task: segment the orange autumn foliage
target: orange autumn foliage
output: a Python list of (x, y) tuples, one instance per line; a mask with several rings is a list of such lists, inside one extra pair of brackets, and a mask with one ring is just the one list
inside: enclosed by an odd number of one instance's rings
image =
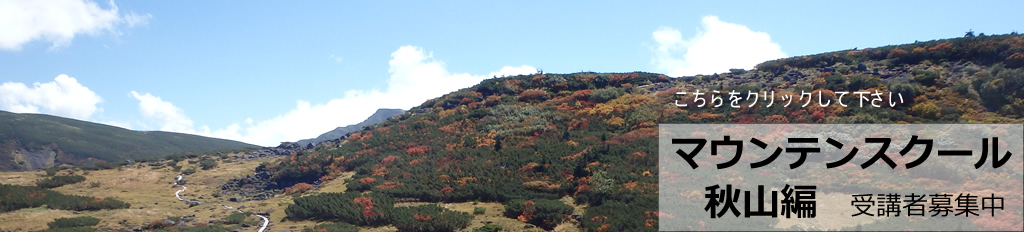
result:
[(306, 183), (302, 183), (300, 182), (285, 190), (285, 194), (299, 193), (299, 194), (307, 192), (312, 189), (313, 185)]

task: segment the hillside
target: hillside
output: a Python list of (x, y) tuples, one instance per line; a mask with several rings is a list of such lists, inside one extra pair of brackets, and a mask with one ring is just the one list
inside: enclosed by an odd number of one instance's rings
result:
[(193, 152), (198, 153), (217, 150), (252, 148), (257, 146), (233, 141), (179, 133), (152, 131), (134, 131), (112, 126), (41, 114), (22, 114), (0, 111), (0, 171), (21, 170), (37, 170), (60, 164), (89, 165), (98, 162), (120, 162), (130, 159), (157, 158), (173, 154)]
[[(948, 39), (885, 47), (842, 51), (765, 62), (753, 70), (734, 70), (730, 73), (674, 78), (652, 73), (590, 73), (526, 75), (486, 80), (474, 86), (428, 101), (395, 118), (349, 136), (342, 146), (321, 146), (264, 166), (281, 187), (329, 179), (349, 171), (356, 172), (347, 189), (386, 195), (379, 198), (434, 202), (495, 201), (514, 208), (516, 199), (545, 200), (572, 196), (577, 204), (587, 205), (580, 227), (589, 231), (624, 231), (655, 230), (658, 186), (657, 143), (657, 124), (661, 123), (1024, 123), (1024, 35), (1005, 35)], [(673, 102), (694, 102), (694, 95), (679, 96), (676, 91), (772, 92), (800, 96), (800, 91), (822, 91), (824, 100), (836, 102), (836, 91), (882, 91), (900, 95), (905, 100), (890, 107), (844, 107), (834, 103), (826, 107), (744, 105), (734, 107), (699, 107), (694, 104), (678, 108)], [(906, 176), (894, 178), (873, 178), (857, 186), (863, 191), (880, 192), (900, 190), (873, 186), (913, 180)], [(787, 179), (810, 181), (805, 173), (783, 173), (751, 182), (771, 184)], [(984, 221), (968, 222), (964, 219), (935, 222), (936, 228), (950, 228), (958, 223), (996, 230)], [(563, 220), (547, 221), (526, 216), (525, 220), (548, 230)], [(297, 206), (291, 219), (302, 220), (317, 209)], [(692, 215), (675, 215), (696, 223), (707, 217), (702, 210)], [(863, 176), (891, 175), (881, 170), (852, 171)], [(768, 219), (750, 219), (750, 225), (776, 224)], [(728, 184), (730, 175), (704, 174)], [(990, 188), (1012, 190), (1020, 187), (1019, 183)], [(967, 177), (961, 183), (964, 189), (976, 189)], [(825, 228), (837, 229), (858, 224), (833, 224)], [(1010, 215), (1007, 220), (1016, 226), (1021, 217)], [(897, 226), (904, 218), (879, 222)], [(704, 199), (692, 199), (695, 208), (703, 207)], [(713, 101), (707, 94), (700, 99)], [(807, 104), (819, 104), (817, 98)], [(359, 219), (340, 217), (342, 221)], [(948, 173), (956, 170), (935, 170)]]
[[(1019, 230), (1024, 224), (1019, 209), (1024, 209), (1024, 202), (1009, 198), (1002, 205), (1007, 209), (978, 217), (849, 217), (847, 212), (810, 219), (746, 218), (733, 225), (706, 228), (705, 192), (680, 192), (677, 200), (695, 210), (668, 216), (659, 211), (659, 176), (665, 175), (678, 185), (694, 184), (697, 179), (736, 184), (760, 184), (777, 187), (786, 184), (808, 184), (831, 190), (818, 192), (816, 207), (850, 209), (850, 193), (945, 193), (953, 191), (981, 196), (1018, 194), (1024, 187), (1024, 166), (1006, 164), (1001, 171), (984, 173), (951, 164), (928, 169), (851, 168), (836, 172), (802, 169), (694, 169), (681, 176), (671, 172), (675, 167), (658, 166), (658, 124), (665, 123), (701, 124), (792, 123), (824, 124), (937, 123), (1024, 123), (1024, 36), (1015, 34), (947, 39), (909, 44), (831, 52), (764, 62), (754, 70), (674, 78), (652, 72), (541, 74), (496, 78), (435, 98), (385, 121), (348, 133), (344, 138), (305, 149), (289, 146), (237, 153), (174, 156), (169, 160), (130, 164), (105, 170), (87, 171), (65, 168), (56, 176), (81, 175), (87, 180), (51, 189), (66, 194), (115, 199), (130, 204), (132, 208), (77, 211), (30, 206), (0, 214), (0, 227), (22, 231), (44, 229), (43, 222), (84, 215), (98, 218), (100, 230), (209, 231), (253, 230), (262, 217), (269, 217), (269, 231), (657, 231), (660, 216), (673, 217), (698, 230), (719, 231), (758, 228), (793, 231), (816, 230), (905, 230), (908, 223), (929, 222), (913, 230)], [(823, 95), (785, 107), (778, 99), (772, 108), (760, 102), (732, 107), (726, 99), (721, 107), (698, 107), (693, 101), (715, 102), (711, 96), (678, 95), (676, 92), (773, 91), (777, 95), (814, 91)], [(903, 102), (878, 107), (839, 106), (836, 92), (876, 90), (902, 96)], [(0, 172), (4, 184), (32, 185), (55, 174), (36, 172)], [(793, 163), (795, 156), (780, 156), (774, 163)], [(74, 133), (84, 125), (69, 125), (61, 135)], [(945, 179), (929, 178), (934, 172), (946, 175)], [(910, 160), (900, 156), (893, 160), (902, 164)], [(803, 165), (826, 161), (815, 157)], [(679, 108), (675, 102), (692, 104)], [(824, 107), (819, 100), (834, 103)], [(932, 158), (927, 162), (948, 162)]]
[(373, 125), (382, 122), (395, 115), (403, 113), (404, 111), (400, 109), (382, 109), (377, 110), (376, 112), (362, 122), (355, 124), (342, 127), (338, 127), (315, 138), (300, 140), (295, 143), (298, 145), (304, 147), (311, 143), (318, 144), (322, 142), (341, 138), (347, 134), (357, 131), (367, 126)]

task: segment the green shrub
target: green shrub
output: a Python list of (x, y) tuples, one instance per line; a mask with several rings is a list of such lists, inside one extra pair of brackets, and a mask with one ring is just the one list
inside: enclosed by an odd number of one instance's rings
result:
[(487, 225), (480, 227), (474, 229), (473, 232), (498, 232), (503, 230), (504, 229), (502, 226), (495, 224), (487, 224)]
[(335, 222), (333, 223), (328, 223), (317, 225), (312, 228), (306, 228), (302, 231), (307, 232), (319, 232), (323, 231), (330, 232), (356, 232), (360, 231), (359, 227), (351, 224), (339, 222)]
[(880, 78), (872, 76), (865, 75), (859, 74), (849, 76), (848, 90), (852, 92), (853, 91), (857, 91), (859, 90), (878, 87), (881, 83)]
[(183, 227), (179, 226), (180, 227), (174, 227), (155, 230), (157, 232), (223, 232), (234, 231), (231, 228), (220, 225), (207, 225), (203, 226), (193, 226), (189, 227), (187, 226)]
[(485, 213), (486, 211), (487, 210), (483, 207), (474, 207), (474, 209), (473, 214), (477, 215), (481, 215)]
[(53, 228), (44, 230), (36, 231), (39, 232), (92, 232), (96, 231), (96, 229), (89, 227), (70, 227), (68, 228)]
[(217, 167), (217, 162), (211, 159), (205, 159), (199, 162), (199, 163), (203, 171), (204, 170), (208, 170)]
[(51, 228), (60, 228), (83, 227), (88, 227), (97, 225), (100, 221), (100, 219), (94, 217), (86, 216), (81, 217), (67, 218), (60, 218), (56, 219), (52, 222), (46, 224)]
[(551, 230), (565, 219), (572, 213), (573, 209), (569, 206), (558, 200), (541, 199), (531, 200), (526, 200), (519, 199), (510, 201), (506, 206), (504, 216), (517, 219), (521, 217), (530, 223), (546, 230)]
[(424, 232), (443, 231), (453, 231), (460, 230), (468, 226), (473, 217), (467, 213), (449, 210), (434, 204), (428, 204), (411, 207), (398, 207), (393, 212), (392, 223), (400, 231), (420, 231)]
[(193, 168), (188, 168), (190, 169), (186, 169), (182, 171), (182, 174), (185, 175), (190, 175), (195, 173), (197, 171)]
[(59, 167), (51, 167), (46, 169), (45, 168), (46, 176), (54, 176), (59, 169)]
[(225, 218), (225, 223), (228, 224), (241, 224), (246, 219), (247, 215), (248, 214), (243, 213), (235, 212)]
[(84, 176), (76, 175), (70, 176), (55, 176), (45, 179), (37, 181), (36, 185), (43, 188), (55, 188), (69, 184), (73, 184), (85, 181), (86, 178)]
[(938, 73), (930, 71), (922, 70), (915, 70), (911, 72), (913, 76), (912, 80), (926, 86), (930, 86), (935, 84), (939, 76)]
[(599, 103), (606, 102), (619, 97), (625, 93), (621, 88), (609, 87), (600, 89), (595, 90), (588, 100), (592, 102)]
[(344, 193), (323, 193), (315, 195), (299, 197), (294, 199), (294, 204), (289, 206), (285, 209), (289, 219), (296, 220), (316, 219), (317, 220), (335, 220), (357, 225), (374, 226), (386, 224), (390, 216), (394, 203), (392, 199), (386, 195), (378, 193), (363, 194), (351, 192)]

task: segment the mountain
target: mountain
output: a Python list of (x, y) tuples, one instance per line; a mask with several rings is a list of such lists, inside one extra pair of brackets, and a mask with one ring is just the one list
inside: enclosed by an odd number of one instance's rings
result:
[[(373, 192), (360, 200), (388, 202), (394, 199), (435, 203), (456, 202), (500, 202), (505, 204), (504, 216), (549, 230), (565, 220), (557, 199), (586, 206), (578, 227), (586, 231), (657, 231), (659, 177), (667, 168), (658, 166), (658, 125), (662, 123), (821, 123), (825, 124), (902, 123), (1024, 123), (1024, 36), (1013, 34), (947, 39), (873, 48), (846, 50), (763, 62), (753, 70), (734, 69), (727, 73), (672, 78), (665, 75), (645, 72), (611, 73), (534, 74), (489, 79), (470, 87), (425, 102), (399, 117), (351, 134), (343, 140), (344, 146), (318, 146), (261, 167), (280, 188), (321, 183), (353, 170), (355, 174), (347, 184), (347, 191)], [(891, 183), (932, 183), (915, 175), (894, 175), (890, 169), (852, 169), (828, 173), (782, 169), (770, 171), (747, 169), (716, 170), (713, 166), (675, 177), (678, 182), (699, 178), (726, 183), (766, 184), (774, 187), (789, 183), (817, 183), (818, 187), (860, 193), (914, 191)], [(947, 167), (912, 172), (949, 173), (960, 178), (916, 189), (925, 192), (991, 188), (1011, 192), (1021, 187), (1020, 182), (1007, 186), (972, 184), (985, 182), (985, 176), (969, 175), (969, 171), (952, 164)], [(295, 198), (295, 204), (286, 209), (291, 220), (337, 220), (368, 225), (364, 217), (325, 216), (327, 211), (313, 202), (331, 201), (326, 195)], [(701, 192), (686, 192), (679, 200), (697, 210), (672, 216), (690, 225), (702, 225), (709, 215), (700, 209), (708, 204)], [(858, 106), (852, 94), (841, 98), (847, 105), (836, 104), (841, 92), (876, 92), (885, 92), (884, 107)], [(947, 229), (960, 224), (987, 230), (1001, 230), (985, 220), (964, 218), (931, 223), (925, 230)], [(748, 92), (773, 92), (773, 107), (766, 102), (733, 104), (728, 92), (740, 92), (745, 99)], [(751, 218), (727, 227), (707, 228), (714, 230), (739, 230), (778, 224), (775, 218)], [(905, 227), (906, 218), (885, 220), (865, 227), (885, 226), (889, 230)], [(819, 220), (831, 230), (851, 229), (855, 224)], [(1006, 216), (1008, 225), (1019, 225), (1020, 216)], [(350, 215), (387, 215), (386, 211), (367, 211)], [(784, 156), (774, 163), (793, 163), (796, 157)], [(819, 94), (816, 98), (797, 98), (809, 91)], [(369, 226), (385, 226), (388, 221), (373, 221)], [(705, 92), (701, 97), (676, 93)], [(778, 99), (788, 94), (792, 106)], [(818, 177), (841, 174), (827, 180)], [(350, 198), (337, 204), (352, 204)], [(1011, 179), (1021, 181), (1018, 173)], [(677, 102), (690, 104), (680, 108)], [(709, 105), (699, 106), (700, 99)]]
[(382, 122), (398, 114), (404, 113), (404, 111), (400, 109), (386, 109), (382, 108), (377, 110), (375, 113), (360, 123), (337, 128), (312, 139), (306, 139), (297, 141), (296, 144), (305, 147), (311, 143), (318, 144), (322, 142), (340, 138), (349, 133), (360, 130), (364, 127), (374, 125)]
[[(850, 194), (914, 194), (943, 193), (1006, 197), (1005, 209), (1022, 209), (1019, 191), (1024, 188), (1024, 165), (1004, 165), (1001, 170), (981, 171), (956, 159), (932, 158), (926, 162), (937, 165), (909, 170), (901, 166), (915, 157), (889, 154), (899, 167), (845, 165), (832, 169), (786, 168), (800, 157), (787, 151), (771, 163), (780, 167), (716, 169), (713, 165), (735, 157), (741, 166), (769, 157), (770, 151), (744, 145), (754, 151), (741, 156), (728, 154), (698, 160), (699, 168), (659, 163), (659, 124), (771, 124), (1024, 123), (1024, 36), (1013, 34), (946, 39), (890, 46), (839, 51), (767, 61), (750, 70), (734, 70), (721, 74), (675, 77), (647, 72), (540, 74), (495, 78), (427, 101), (409, 111), (309, 149), (277, 148), (221, 154), (196, 154), (84, 172), (70, 166), (44, 177), (39, 171), (0, 173), (4, 184), (28, 185), (81, 173), (87, 180), (52, 189), (64, 193), (129, 202), (133, 208), (92, 211), (43, 209), (35, 194), (8, 194), (6, 199), (35, 202), (12, 208), (18, 211), (0, 213), (0, 228), (34, 232), (56, 218), (88, 216), (100, 219), (99, 230), (232, 231), (256, 224), (267, 217), (272, 231), (301, 228), (332, 231), (657, 231), (666, 218), (691, 226), (693, 230), (926, 230), (958, 230), (1016, 231), (1024, 224), (1018, 210), (981, 210), (979, 217), (835, 217), (835, 209), (857, 210), (850, 205)], [(817, 218), (749, 217), (727, 223), (713, 222), (705, 208), (712, 201), (697, 179), (734, 186), (735, 193), (759, 185), (781, 190), (785, 185), (815, 185)], [(876, 91), (903, 97), (899, 103), (877, 107), (855, 105), (856, 96), (843, 96), (846, 107), (835, 103), (840, 92)], [(710, 95), (711, 91), (730, 92), (774, 91), (774, 106), (762, 101), (732, 105), (728, 94)], [(808, 156), (803, 166), (822, 166), (841, 157), (826, 154)], [(847, 144), (861, 149), (854, 162), (861, 164), (876, 148)], [(659, 209), (662, 199), (686, 205), (679, 211)], [(661, 189), (661, 184), (695, 187), (694, 191), (676, 192)], [(173, 226), (175, 221), (212, 220), (208, 225)], [(57, 126), (67, 135), (82, 125)], [(808, 101), (799, 93), (809, 91), (817, 93)], [(11, 130), (10, 122), (2, 121), (0, 132)], [(780, 100), (785, 93), (794, 98), (790, 105)], [(698, 106), (697, 99), (721, 106)], [(698, 90), (705, 94), (700, 99), (691, 94)], [(659, 199), (659, 193), (677, 197)], [(887, 130), (870, 135), (887, 136)]]
[(215, 150), (253, 148), (257, 146), (240, 142), (179, 133), (155, 131), (134, 131), (112, 126), (42, 114), (23, 114), (0, 111), (0, 171), (23, 170), (37, 170), (61, 164), (86, 165), (102, 162), (120, 162), (129, 159), (155, 158), (174, 154), (191, 152), (197, 153)]

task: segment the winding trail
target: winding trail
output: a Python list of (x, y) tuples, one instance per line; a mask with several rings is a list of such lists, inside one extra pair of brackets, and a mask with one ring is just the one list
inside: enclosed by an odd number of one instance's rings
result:
[[(264, 232), (269, 225), (269, 218), (265, 216), (258, 214), (254, 214), (259, 217), (260, 217), (263, 222), (262, 226), (259, 228), (258, 232)], [(190, 201), (182, 199), (179, 193), (186, 191), (188, 187), (181, 185), (183, 189), (175, 191), (175, 197), (180, 201), (188, 203)], [(247, 214), (247, 213), (229, 206), (221, 204), (224, 207), (229, 210), (234, 210), (240, 213)], [(176, 178), (176, 185), (180, 185), (181, 180), (183, 180), (183, 176), (179, 174)]]
[(185, 200), (181, 198), (180, 193), (187, 190), (187, 187), (183, 186), (182, 187), (184, 188), (175, 192), (175, 196), (176, 196), (178, 200), (182, 201), (186, 201)]
[(263, 220), (263, 224), (259, 230), (257, 231), (260, 232), (264, 232), (267, 227), (268, 227), (269, 223), (269, 218), (262, 215), (257, 214), (257, 216), (261, 218)]

